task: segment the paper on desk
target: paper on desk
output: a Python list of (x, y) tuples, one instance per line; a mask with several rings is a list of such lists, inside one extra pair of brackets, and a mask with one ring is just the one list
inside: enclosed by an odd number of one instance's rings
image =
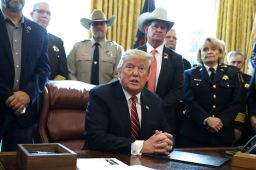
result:
[(124, 167), (128, 167), (128, 165), (127, 165), (115, 158), (78, 158), (77, 161), (77, 170), (87, 170), (104, 169), (119, 169)]
[(78, 158), (77, 161), (77, 170), (94, 170), (96, 169), (115, 170), (119, 169), (118, 170), (122, 168), (122, 170), (151, 170), (153, 169), (140, 165), (135, 165), (129, 166), (125, 164), (119, 160), (115, 158)]

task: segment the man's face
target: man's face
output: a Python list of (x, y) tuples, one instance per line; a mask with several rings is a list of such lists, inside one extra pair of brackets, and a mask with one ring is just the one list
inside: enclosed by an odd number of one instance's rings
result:
[(232, 57), (229, 62), (229, 64), (234, 66), (238, 68), (240, 71), (242, 68), (244, 63), (243, 58), (241, 55), (237, 55), (233, 57)]
[(201, 58), (204, 64), (209, 65), (213, 65), (218, 64), (218, 61), (221, 54), (220, 55), (220, 51), (214, 44), (208, 43), (206, 43), (206, 45), (205, 43), (201, 49)]
[(34, 21), (42, 26), (46, 28), (49, 25), (51, 14), (49, 7), (49, 5), (45, 3), (41, 3), (37, 5), (36, 5), (31, 13), (31, 16)]
[(176, 34), (174, 31), (168, 31), (165, 37), (165, 45), (170, 48), (174, 50), (176, 49), (176, 43), (177, 39)]
[(98, 21), (96, 22), (92, 22), (90, 27), (92, 34), (92, 36), (96, 39), (104, 39), (106, 35), (107, 29), (107, 25), (105, 21)]
[(24, 6), (25, 2), (25, 0), (1, 0), (2, 4), (3, 7), (10, 11), (15, 13), (20, 12), (21, 12)]
[(118, 76), (120, 80), (120, 82), (123, 88), (132, 95), (134, 95), (138, 94), (142, 90), (146, 83), (148, 79), (149, 70), (149, 64), (147, 60), (143, 60), (136, 58), (131, 58), (127, 60), (126, 60), (123, 65), (118, 71)]
[(162, 44), (164, 41), (165, 36), (167, 32), (167, 26), (165, 22), (161, 21), (152, 21), (150, 25), (149, 26), (145, 26), (144, 28), (146, 35), (147, 33), (147, 38), (149, 43), (152, 44), (152, 42), (156, 42), (160, 44)]

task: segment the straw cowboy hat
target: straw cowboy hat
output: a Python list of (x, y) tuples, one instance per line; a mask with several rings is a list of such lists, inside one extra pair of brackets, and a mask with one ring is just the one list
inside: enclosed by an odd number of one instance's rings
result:
[(100, 22), (105, 21), (108, 27), (112, 26), (116, 18), (116, 16), (112, 16), (110, 19), (106, 19), (106, 17), (104, 13), (100, 10), (93, 10), (92, 15), (91, 13), (91, 18), (89, 19), (85, 18), (81, 18), (80, 21), (80, 22), (86, 29), (90, 29), (90, 24), (93, 22)]
[(153, 11), (151, 12), (153, 13), (148, 12), (141, 14), (138, 19), (138, 27), (140, 31), (144, 33), (144, 27), (148, 22), (157, 20), (158, 21), (163, 21), (165, 22), (167, 26), (167, 30), (170, 30), (174, 24), (174, 22), (169, 21), (167, 18), (167, 13), (165, 9), (161, 8), (158, 8)]

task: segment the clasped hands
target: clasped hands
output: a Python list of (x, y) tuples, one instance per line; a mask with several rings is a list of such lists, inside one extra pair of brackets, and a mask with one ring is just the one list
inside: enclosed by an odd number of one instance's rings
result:
[(204, 120), (206, 121), (204, 121), (207, 126), (207, 129), (213, 133), (217, 133), (218, 132), (223, 128), (223, 124), (220, 118), (214, 117), (209, 117)]
[(8, 98), (5, 103), (8, 107), (15, 111), (16, 116), (17, 115), (24, 114), (24, 112), (28, 103), (30, 102), (30, 98), (28, 94), (22, 91), (17, 91), (15, 92), (14, 92), (12, 96), (8, 97)]
[(152, 135), (149, 139), (144, 141), (143, 146), (141, 152), (141, 153), (145, 153), (152, 154), (152, 153), (163, 154), (168, 155), (171, 151), (173, 147), (173, 140), (172, 142), (173, 137), (172, 135), (166, 132), (164, 132), (156, 130), (154, 135)]

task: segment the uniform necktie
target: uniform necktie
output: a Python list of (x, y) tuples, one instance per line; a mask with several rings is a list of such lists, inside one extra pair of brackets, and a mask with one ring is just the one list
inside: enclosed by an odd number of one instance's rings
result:
[(152, 59), (150, 69), (148, 84), (148, 88), (150, 91), (155, 92), (156, 88), (156, 77), (157, 67), (156, 54), (157, 50), (155, 49), (153, 49), (152, 52)]
[(95, 47), (93, 57), (92, 67), (91, 74), (91, 84), (98, 85), (99, 83), (99, 43), (95, 43), (94, 45)]
[(215, 69), (213, 68), (209, 68), (210, 73), (211, 71), (210, 78), (213, 83), (215, 74)]
[(139, 135), (140, 127), (138, 115), (136, 105), (137, 98), (136, 96), (132, 96), (131, 99), (132, 103), (131, 108), (131, 138), (134, 140), (138, 139)]

